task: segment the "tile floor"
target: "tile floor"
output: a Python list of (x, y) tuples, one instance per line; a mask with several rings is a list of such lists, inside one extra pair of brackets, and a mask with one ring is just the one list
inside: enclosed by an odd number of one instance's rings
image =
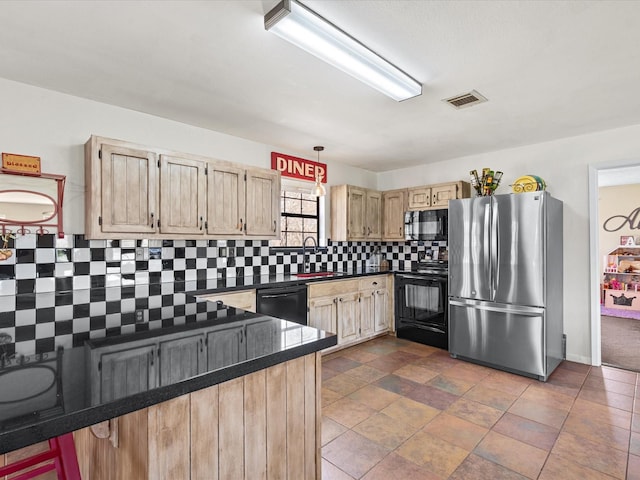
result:
[(367, 480), (502, 479), (619, 479), (640, 480), (640, 381), (637, 373), (605, 367), (599, 368), (564, 361), (546, 383), (450, 358), (446, 351), (387, 336), (325, 356), (323, 360), (322, 479), (327, 480), (363, 479)]

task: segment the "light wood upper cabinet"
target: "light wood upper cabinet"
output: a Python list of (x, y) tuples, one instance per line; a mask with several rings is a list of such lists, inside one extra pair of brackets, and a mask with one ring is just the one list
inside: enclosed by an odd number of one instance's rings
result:
[(404, 224), (404, 215), (406, 208), (407, 189), (401, 189), (399, 190), (386, 191), (382, 193), (383, 216), (382, 221), (383, 226), (382, 235), (382, 241), (396, 241), (405, 239)]
[(92, 136), (85, 145), (85, 168), (86, 198), (85, 237), (89, 239), (119, 239), (168, 238), (173, 239), (228, 238), (276, 239), (280, 234), (280, 173), (274, 170), (244, 167), (240, 165), (199, 156), (140, 146), (118, 140)]
[(455, 182), (408, 188), (407, 190), (408, 194), (407, 209), (412, 210), (438, 209), (447, 208), (450, 199), (470, 198), (470, 184), (467, 182), (459, 181)]
[(408, 188), (408, 210), (416, 210), (427, 209), (431, 207), (431, 187), (417, 187), (413, 188)]
[(234, 236), (243, 234), (246, 220), (245, 193), (245, 170), (231, 165), (210, 165), (208, 173), (208, 225), (208, 233), (214, 235), (225, 235)]
[(280, 238), (280, 196), (281, 184), (279, 172), (273, 170), (257, 169), (247, 169), (246, 194), (246, 211), (247, 217), (245, 231), (247, 235), (253, 236)]
[(161, 233), (189, 234), (200, 236), (205, 234), (206, 209), (206, 200), (207, 196), (205, 170), (206, 164), (203, 162), (164, 155), (160, 155), (160, 176), (161, 180), (160, 193), (160, 207), (161, 216), (159, 220)]
[[(88, 238), (101, 238), (102, 233), (121, 234), (151, 234), (157, 231), (158, 198), (157, 187), (158, 171), (156, 155), (150, 151), (132, 148), (122, 145), (103, 145), (87, 143), (88, 154), (94, 160), (85, 164), (85, 179), (87, 187), (87, 199), (85, 223), (85, 230)], [(118, 238), (122, 235), (111, 235), (110, 237)]]
[(331, 186), (331, 239), (335, 241), (372, 241), (381, 240), (382, 226), (382, 196), (380, 192), (350, 185)]

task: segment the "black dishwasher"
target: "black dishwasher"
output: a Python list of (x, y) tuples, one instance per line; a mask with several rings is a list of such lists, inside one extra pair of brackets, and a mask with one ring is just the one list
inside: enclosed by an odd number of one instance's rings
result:
[(273, 316), (301, 324), (307, 325), (307, 288), (306, 284), (299, 284), (286, 287), (268, 288), (258, 289), (256, 293), (256, 309), (257, 313)]

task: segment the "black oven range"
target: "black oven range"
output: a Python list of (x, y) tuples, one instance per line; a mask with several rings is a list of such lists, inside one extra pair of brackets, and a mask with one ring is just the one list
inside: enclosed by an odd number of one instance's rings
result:
[(444, 349), (448, 349), (448, 310), (447, 306), (448, 272), (448, 263), (443, 261), (421, 262), (417, 268), (408, 273), (395, 273), (395, 304), (396, 334), (398, 338), (402, 338)]

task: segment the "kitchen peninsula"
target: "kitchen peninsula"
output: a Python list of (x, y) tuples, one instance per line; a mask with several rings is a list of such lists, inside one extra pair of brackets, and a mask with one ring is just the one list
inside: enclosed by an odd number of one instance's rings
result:
[[(78, 458), (83, 478), (208, 478), (257, 478), (268, 473), (269, 478), (318, 478), (320, 453), (320, 350), (336, 345), (336, 336), (313, 328), (203, 300), (186, 293), (174, 295), (173, 304), (141, 312), (149, 317), (146, 331), (88, 341), (82, 346), (29, 356), (3, 355), (0, 367), (0, 382), (7, 382), (0, 403), (0, 452), (5, 453), (74, 430)], [(91, 298), (123, 298), (123, 288), (91, 289)], [(102, 321), (105, 315), (93, 315), (86, 309), (73, 307), (71, 316), (85, 315), (88, 322)]]

